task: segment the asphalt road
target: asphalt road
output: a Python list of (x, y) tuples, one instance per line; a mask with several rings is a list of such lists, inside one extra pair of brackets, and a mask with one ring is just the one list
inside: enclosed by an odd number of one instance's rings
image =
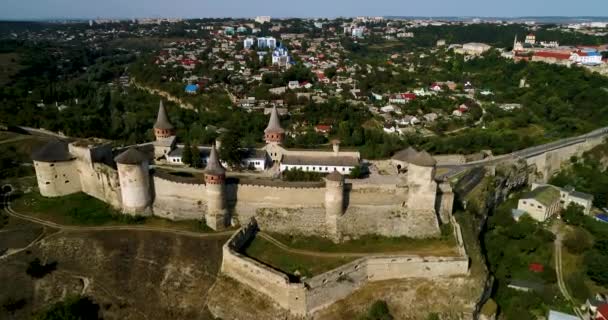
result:
[(494, 165), (506, 161), (518, 159), (525, 159), (533, 157), (546, 152), (562, 148), (583, 142), (587, 139), (605, 136), (608, 134), (608, 127), (604, 127), (583, 135), (575, 137), (563, 139), (545, 144), (524, 149), (507, 154), (468, 163), (455, 165), (439, 165), (436, 167), (449, 169), (449, 171), (440, 177), (444, 177), (451, 178), (465, 170), (476, 167)]

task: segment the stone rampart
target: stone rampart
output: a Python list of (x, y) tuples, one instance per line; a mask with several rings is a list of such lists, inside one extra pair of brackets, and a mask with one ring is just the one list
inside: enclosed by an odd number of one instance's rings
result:
[(117, 170), (103, 163), (90, 163), (85, 160), (78, 159), (76, 162), (76, 168), (79, 173), (82, 191), (87, 194), (109, 204), (117, 209), (121, 209), (122, 207), (120, 183)]
[(299, 283), (291, 283), (287, 275), (262, 264), (238, 252), (254, 237), (257, 230), (257, 224), (253, 221), (246, 226), (240, 229), (233, 235), (223, 247), (223, 255), (221, 268), (221, 272), (250, 287), (268, 296), (276, 303), (284, 309), (292, 309), (295, 314), (304, 315), (301, 312), (305, 310), (305, 305), (304, 295), (305, 289), (303, 284)]
[(204, 182), (197, 183), (189, 182), (179, 182), (178, 178), (170, 180), (166, 177), (155, 174), (152, 180), (154, 193), (153, 212), (157, 216), (174, 220), (201, 219), (206, 211), (206, 187)]
[(310, 315), (346, 297), (369, 282), (395, 279), (416, 278), (436, 278), (468, 275), (469, 260), (464, 248), (458, 224), (452, 219), (459, 249), (460, 256), (438, 257), (431, 257), (411, 255), (377, 256), (372, 256), (361, 258), (324, 273), (299, 282), (291, 282), (287, 275), (239, 253), (250, 240), (254, 238), (258, 227), (254, 219), (246, 226), (237, 231), (224, 246), (221, 272), (267, 296), (280, 306), (298, 316)]
[(48, 197), (54, 197), (63, 196), (79, 192), (82, 190), (79, 176), (76, 170), (76, 163), (75, 159), (70, 161), (54, 162), (48, 162), (34, 161), (35, 168), (38, 185), (41, 195)]

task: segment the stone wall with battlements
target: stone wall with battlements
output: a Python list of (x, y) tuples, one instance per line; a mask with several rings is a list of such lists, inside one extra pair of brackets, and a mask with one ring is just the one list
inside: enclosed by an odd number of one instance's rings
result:
[(454, 233), (457, 240), (459, 256), (433, 257), (427, 257), (414, 255), (372, 256), (361, 258), (324, 273), (299, 282), (291, 282), (287, 275), (239, 253), (248, 242), (252, 240), (258, 230), (258, 226), (254, 220), (236, 232), (224, 246), (221, 272), (245, 285), (267, 296), (273, 301), (283, 308), (298, 316), (308, 316), (348, 296), (369, 282), (394, 279), (417, 278), (429, 278), (436, 279), (444, 277), (463, 276), (468, 275), (469, 259), (465, 251), (459, 226), (454, 219), (450, 219), (454, 227)]
[(151, 180), (153, 185), (153, 195), (154, 201), (152, 207), (154, 215), (168, 219), (177, 220), (202, 219), (206, 210), (206, 185), (201, 181), (197, 183), (191, 182), (184, 182), (179, 179), (172, 179), (168, 177), (155, 174)]

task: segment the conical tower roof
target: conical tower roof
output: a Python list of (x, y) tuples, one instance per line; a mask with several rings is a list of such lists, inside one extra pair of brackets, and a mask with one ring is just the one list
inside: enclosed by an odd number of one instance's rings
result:
[(34, 161), (49, 162), (55, 162), (68, 161), (74, 158), (69, 152), (67, 143), (63, 141), (57, 140), (52, 140), (46, 144), (41, 148), (32, 153), (32, 158)]
[(281, 127), (279, 119), (278, 112), (275, 105), (272, 110), (268, 125), (264, 131), (264, 133), (284, 133), (284, 129)]
[(169, 122), (165, 107), (164, 106), (162, 100), (160, 102), (159, 109), (156, 122), (154, 126), (154, 128), (159, 129), (169, 130), (174, 128), (174, 126)]
[(114, 158), (115, 162), (119, 164), (136, 165), (138, 165), (148, 160), (147, 156), (145, 154), (133, 147), (130, 147), (130, 148), (120, 154)]
[(215, 145), (213, 145), (211, 149), (209, 157), (204, 172), (205, 174), (216, 175), (224, 175), (226, 171), (224, 167), (220, 163), (219, 159)]
[(412, 148), (413, 147), (408, 147), (407, 149), (397, 152), (391, 159), (410, 163), (419, 166), (427, 167), (431, 167), (436, 165), (436, 161), (430, 154), (425, 151), (419, 152)]

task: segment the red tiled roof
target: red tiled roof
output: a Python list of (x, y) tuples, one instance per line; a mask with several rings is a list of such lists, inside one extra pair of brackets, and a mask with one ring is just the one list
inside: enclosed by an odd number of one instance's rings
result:
[(329, 131), (331, 130), (331, 126), (329, 125), (324, 125), (320, 124), (315, 126), (315, 129), (319, 131)]
[(529, 269), (530, 271), (539, 273), (544, 271), (544, 266), (542, 264), (536, 263), (532, 263), (529, 265)]
[(596, 319), (602, 319), (603, 316), (603, 319), (608, 319), (608, 304), (603, 304), (599, 306), (597, 310), (597, 314)]
[(552, 58), (560, 60), (566, 60), (570, 59), (571, 54), (569, 53), (556, 52), (546, 51), (539, 51), (534, 53), (534, 56), (545, 58)]

